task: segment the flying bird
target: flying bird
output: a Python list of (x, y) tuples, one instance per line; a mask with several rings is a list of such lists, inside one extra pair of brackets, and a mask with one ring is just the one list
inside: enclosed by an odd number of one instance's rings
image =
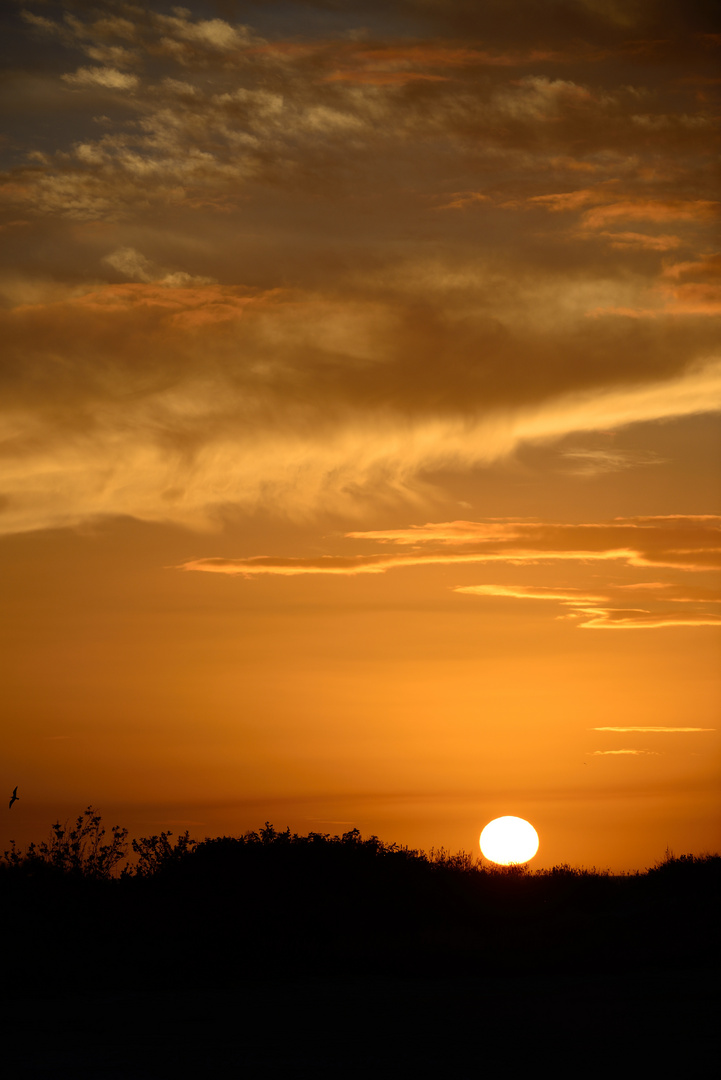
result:
[(12, 796), (9, 802), (9, 809), (11, 809), (14, 802), (18, 801), (19, 797), (17, 794), (17, 785), (14, 789)]

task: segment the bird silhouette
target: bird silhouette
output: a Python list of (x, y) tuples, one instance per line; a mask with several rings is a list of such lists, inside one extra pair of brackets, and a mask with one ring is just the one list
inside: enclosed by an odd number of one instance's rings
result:
[(9, 809), (11, 809), (14, 802), (18, 801), (19, 797), (17, 794), (17, 785), (14, 789), (12, 796), (9, 802)]

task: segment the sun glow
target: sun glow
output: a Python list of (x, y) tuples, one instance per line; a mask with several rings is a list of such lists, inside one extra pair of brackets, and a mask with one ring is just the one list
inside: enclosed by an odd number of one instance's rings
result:
[(538, 834), (531, 824), (525, 820), (514, 816), (505, 816), (493, 820), (485, 826), (480, 837), (480, 845), (483, 855), (490, 861), (500, 865), (524, 864), (536, 855), (539, 845)]

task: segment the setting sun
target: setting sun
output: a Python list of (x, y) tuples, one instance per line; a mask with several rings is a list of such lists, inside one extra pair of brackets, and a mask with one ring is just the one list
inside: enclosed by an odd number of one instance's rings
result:
[(483, 855), (490, 861), (500, 865), (524, 864), (535, 856), (539, 847), (538, 834), (532, 825), (524, 819), (514, 816), (505, 816), (492, 820), (483, 830), (480, 837), (480, 845)]

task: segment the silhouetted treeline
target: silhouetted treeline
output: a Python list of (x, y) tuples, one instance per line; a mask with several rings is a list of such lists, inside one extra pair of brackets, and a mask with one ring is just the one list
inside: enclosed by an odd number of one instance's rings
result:
[(4, 958), (15, 985), (52, 992), (69, 987), (156, 987), (188, 982), (226, 986), (245, 977), (308, 974), (494, 975), (697, 968), (718, 964), (720, 954), (721, 855), (668, 857), (660, 865), (633, 876), (562, 866), (534, 872), (522, 867), (503, 869), (480, 864), (467, 854), (423, 853), (350, 831), (340, 836), (278, 832), (268, 823), (258, 833), (193, 841), (187, 833), (173, 840), (169, 832), (133, 841), (129, 865), (120, 869), (128, 849), (127, 832), (116, 825), (107, 841), (98, 813), (90, 807), (72, 827), (55, 824), (49, 840), (22, 851), (13, 848), (2, 856), (0, 879), (5, 932)]

